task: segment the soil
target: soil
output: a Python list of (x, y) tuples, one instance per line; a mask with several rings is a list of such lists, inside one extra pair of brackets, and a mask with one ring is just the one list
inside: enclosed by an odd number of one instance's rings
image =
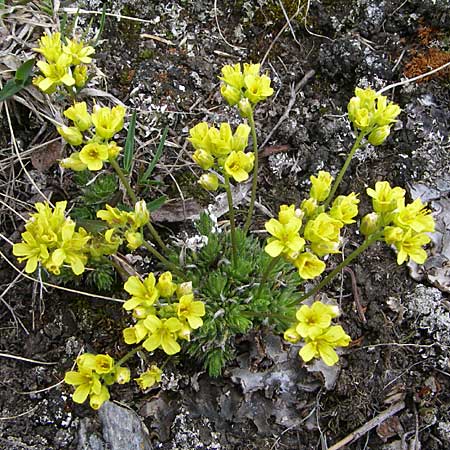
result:
[[(355, 86), (381, 88), (401, 80), (403, 71), (415, 54), (434, 48), (449, 52), (450, 6), (447, 0), (311, 0), (306, 18), (306, 2), (284, 0), (284, 12), (277, 0), (226, 0), (215, 3), (211, 0), (171, 0), (166, 2), (115, 0), (107, 3), (107, 11), (144, 20), (139, 22), (107, 16), (95, 63), (107, 77), (108, 91), (138, 113), (137, 165), (151, 161), (164, 126), (169, 126), (169, 140), (155, 174), (163, 185), (149, 197), (165, 194), (172, 200), (198, 198), (186, 143), (188, 128), (200, 121), (238, 123), (240, 117), (223, 103), (218, 92), (220, 67), (228, 63), (265, 60), (264, 68), (272, 77), (276, 95), (257, 108), (256, 119), (259, 141), (263, 143), (289, 105), (293, 87), (310, 71), (314, 71), (297, 95), (287, 117), (266, 142), (259, 179), (258, 203), (253, 230), (262, 230), (266, 210), (276, 212), (280, 204), (298, 204), (305, 197), (310, 175), (322, 169), (337, 174), (355, 137), (344, 114)], [(218, 379), (212, 379), (186, 358), (167, 365), (162, 384), (144, 395), (133, 384), (113, 387), (111, 397), (140, 415), (154, 449), (221, 449), (225, 450), (326, 449), (394, 404), (404, 400), (405, 407), (382, 424), (341, 449), (409, 449), (444, 450), (450, 448), (450, 388), (448, 295), (441, 286), (432, 287), (425, 273), (420, 281), (411, 279), (409, 267), (397, 266), (395, 255), (386, 245), (374, 245), (350, 267), (356, 283), (347, 272), (324, 290), (339, 302), (343, 311), (340, 322), (354, 342), (342, 354), (339, 367), (330, 372), (321, 367), (308, 371), (295, 352), (266, 328), (240, 339), (237, 358)], [(41, 286), (19, 275), (2, 257), (0, 264), (0, 432), (0, 449), (70, 449), (121, 448), (108, 441), (98, 413), (70, 401), (70, 387), (59, 383), (81, 350), (121, 357), (127, 349), (120, 337), (128, 319), (118, 303), (73, 294)], [(439, 191), (444, 198), (450, 192), (449, 157), (450, 78), (446, 76), (394, 88), (387, 94), (404, 110), (387, 143), (375, 148), (369, 146), (359, 151), (340, 190), (361, 192), (361, 214), (370, 211), (364, 189), (382, 179), (409, 189), (420, 184)], [(9, 196), (31, 203), (39, 199), (18, 164), (0, 175), (3, 188), (10, 186)], [(43, 190), (57, 198), (70, 198), (71, 175), (62, 182), (57, 165), (41, 171), (29, 167)], [(27, 110), (17, 104), (14, 127), (25, 150), (39, 130), (38, 123), (24, 127)], [(1, 234), (16, 243), (24, 226), (1, 203)], [(192, 222), (161, 223), (163, 234), (179, 237), (192, 235)], [(346, 236), (346, 252), (357, 245), (362, 238), (354, 231)], [(102, 1), (77, 2), (86, 9), (100, 11)], [(2, 240), (2, 253), (13, 262), (10, 245)], [(80, 26), (88, 29), (89, 16), (80, 15)], [(286, 25), (285, 13), (292, 18), (300, 4), (300, 13)], [(357, 312), (355, 296), (361, 304), (365, 320)], [(2, 135), (9, 134), (6, 121), (1, 121)], [(4, 136), (0, 142), (4, 149), (10, 144)], [(203, 206), (212, 200), (202, 193)], [(8, 358), (11, 354), (35, 361)], [(330, 260), (331, 266), (339, 260), (339, 255)]]

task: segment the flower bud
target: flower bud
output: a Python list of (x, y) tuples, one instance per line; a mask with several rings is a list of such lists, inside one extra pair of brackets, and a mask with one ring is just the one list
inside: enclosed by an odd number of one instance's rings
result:
[(379, 224), (379, 217), (377, 213), (373, 212), (364, 216), (361, 220), (360, 229), (361, 233), (365, 236), (369, 236), (376, 232), (377, 231), (379, 227), (378, 222)]
[(216, 191), (218, 188), (218, 179), (216, 175), (214, 174), (203, 174), (200, 178), (198, 182), (203, 188), (209, 191)]
[(124, 384), (129, 382), (130, 380), (130, 369), (125, 367), (118, 367), (116, 370), (115, 377), (115, 381), (119, 384)]
[(241, 90), (227, 84), (223, 84), (220, 90), (222, 95), (229, 105), (232, 106), (236, 105), (241, 100), (242, 94)]
[(178, 285), (176, 293), (178, 298), (180, 298), (185, 295), (192, 294), (192, 282), (184, 282), (179, 285)]
[(80, 88), (84, 87), (87, 81), (88, 77), (87, 70), (87, 66), (83, 65), (78, 65), (74, 68), (73, 75), (73, 76), (75, 80), (75, 87)]
[(317, 208), (317, 202), (314, 198), (309, 198), (302, 201), (301, 205), (301, 209), (307, 217), (311, 217), (313, 215)]
[(243, 99), (239, 101), (238, 106), (241, 116), (245, 118), (249, 117), (252, 115), (253, 109), (251, 105), (250, 100), (247, 98), (243, 98)]
[(112, 141), (107, 144), (108, 148), (108, 159), (115, 159), (118, 155), (120, 152), (120, 151), (122, 148), (118, 146), (116, 142)]
[(294, 327), (287, 329), (284, 333), (283, 337), (286, 341), (294, 344), (298, 342), (300, 340), (301, 336), (299, 335)]
[(60, 166), (64, 168), (69, 169), (76, 171), (82, 171), (87, 169), (87, 165), (82, 162), (79, 157), (79, 152), (73, 152), (69, 157), (64, 159), (60, 161)]
[(83, 137), (79, 129), (75, 127), (71, 127), (64, 126), (60, 127), (56, 127), (59, 134), (63, 137), (65, 141), (74, 146), (76, 146), (80, 145), (83, 141)]
[(162, 298), (163, 297), (168, 298), (172, 296), (175, 292), (177, 288), (176, 284), (172, 282), (172, 276), (171, 272), (165, 272), (160, 276), (157, 285), (156, 283), (156, 288), (157, 288)]
[(133, 215), (133, 219), (134, 225), (137, 229), (147, 224), (150, 220), (150, 216), (145, 200), (141, 200), (135, 203), (135, 210)]
[(211, 154), (206, 151), (202, 149), (199, 149), (194, 152), (192, 158), (203, 170), (207, 170), (211, 168), (214, 164), (214, 158)]
[(125, 233), (125, 237), (128, 243), (127, 246), (130, 250), (135, 250), (140, 247), (143, 243), (143, 239), (142, 234), (138, 232), (128, 231)]
[(375, 146), (381, 145), (386, 139), (389, 136), (390, 132), (390, 127), (389, 125), (385, 125), (383, 126), (375, 128), (369, 135), (368, 138), (369, 143)]

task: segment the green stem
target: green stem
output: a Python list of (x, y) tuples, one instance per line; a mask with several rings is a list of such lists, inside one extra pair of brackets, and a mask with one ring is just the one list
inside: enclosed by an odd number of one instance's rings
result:
[(300, 303), (302, 302), (311, 296), (315, 295), (318, 292), (332, 280), (339, 272), (364, 251), (371, 245), (375, 242), (382, 236), (382, 231), (374, 234), (368, 238), (355, 250), (346, 258), (331, 272), (315, 287), (309, 291), (304, 294), (298, 301)]
[(160, 253), (150, 244), (146, 241), (144, 240), (142, 245), (144, 245), (149, 252), (162, 263), (169, 269), (176, 274), (181, 277), (184, 278), (184, 274), (175, 264), (171, 262)]
[[(138, 201), (137, 197), (124, 173), (120, 167), (115, 159), (111, 158), (109, 161), (111, 165), (116, 172), (129, 197), (134, 204)], [(150, 221), (146, 225), (150, 232), (152, 236), (155, 240), (159, 246), (164, 252), (168, 253), (168, 249), (162, 240), (159, 234)]]
[(237, 246), (236, 237), (235, 222), (234, 213), (233, 202), (229, 178), (226, 172), (224, 170), (223, 175), (224, 175), (225, 187), (229, 209), (230, 224), (230, 228), (232, 245), (232, 258), (233, 266), (236, 262), (237, 254)]
[(253, 114), (253, 109), (248, 117), (248, 119), (251, 129), (252, 139), (253, 143), (254, 163), (253, 174), (252, 187), (250, 203), (248, 212), (246, 220), (243, 229), (245, 234), (248, 232), (253, 214), (256, 197), (257, 184), (258, 168), (258, 149), (256, 131)]
[(257, 300), (259, 298), (263, 287), (267, 280), (274, 267), (275, 267), (281, 256), (277, 256), (277, 257), (271, 259), (271, 260), (263, 274), (260, 283), (256, 296)]
[(353, 145), (347, 158), (338, 175), (326, 200), (324, 204), (324, 210), (328, 207), (332, 200), (341, 182), (343, 177), (345, 174), (356, 151), (359, 147), (362, 140), (367, 133), (363, 131), (360, 131)]
[(117, 367), (122, 365), (139, 351), (142, 350), (142, 345), (139, 345), (139, 346), (133, 349), (123, 356), (115, 365)]

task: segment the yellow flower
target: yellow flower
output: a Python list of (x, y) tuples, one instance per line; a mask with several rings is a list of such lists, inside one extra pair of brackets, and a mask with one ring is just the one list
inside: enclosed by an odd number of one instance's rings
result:
[(104, 144), (100, 144), (95, 142), (92, 142), (85, 145), (79, 153), (79, 158), (82, 163), (85, 164), (90, 171), (95, 171), (103, 169), (103, 163), (108, 160), (109, 156), (108, 151), (108, 146)]
[(285, 205), (281, 205), (280, 208), (278, 216), (278, 221), (283, 224), (286, 224), (290, 222), (293, 218), (300, 219), (301, 219), (301, 212), (297, 210), (296, 211), (295, 205), (291, 205), (289, 206)]
[(76, 146), (80, 145), (83, 141), (83, 136), (77, 127), (71, 127), (63, 126), (61, 127), (57, 127), (57, 129), (58, 133), (62, 136), (65, 141), (74, 146)]
[(73, 76), (75, 80), (75, 87), (80, 88), (84, 87), (88, 79), (88, 71), (87, 66), (83, 65), (78, 65), (74, 68), (73, 72)]
[[(123, 335), (125, 343), (130, 345), (138, 343), (142, 341), (146, 337), (148, 333), (148, 329), (144, 326), (144, 320), (138, 320), (134, 327), (130, 327), (123, 330)], [(153, 314), (154, 316), (154, 309)]]
[(326, 200), (330, 192), (331, 185), (333, 178), (329, 172), (323, 171), (319, 171), (318, 175), (317, 177), (313, 175), (310, 178), (312, 185), (310, 192), (310, 197), (318, 202), (322, 202), (322, 201)]
[(337, 307), (329, 305), (316, 301), (311, 307), (304, 305), (296, 312), (296, 317), (299, 322), (296, 327), (296, 330), (299, 335), (304, 338), (313, 338), (322, 334), (324, 330), (330, 327), (332, 318), (337, 317), (339, 311)]
[(212, 145), (209, 138), (209, 125), (205, 122), (201, 122), (189, 130), (190, 137), (188, 139), (196, 150), (202, 150), (211, 153)]
[(297, 253), (303, 250), (305, 242), (298, 234), (302, 224), (301, 220), (293, 216), (292, 218), (288, 223), (284, 224), (273, 218), (266, 222), (265, 227), (266, 229), (273, 237), (268, 238), (268, 243), (265, 248), (265, 252), (269, 254), (272, 257), (276, 257), (282, 254), (288, 255)]
[(68, 109), (64, 111), (64, 116), (72, 121), (77, 128), (82, 132), (87, 130), (91, 127), (92, 123), (91, 117), (87, 110), (87, 106), (85, 102), (75, 102), (73, 106), (69, 107)]
[(248, 145), (248, 140), (251, 129), (247, 124), (240, 124), (236, 129), (232, 137), (231, 149), (237, 152), (241, 151), (245, 151)]
[(385, 181), (380, 181), (375, 184), (375, 190), (371, 188), (367, 188), (366, 193), (374, 200), (372, 200), (374, 211), (378, 213), (386, 213), (394, 211), (397, 207), (400, 200), (404, 198), (405, 190), (399, 187), (391, 188), (389, 182)]
[(71, 65), (77, 65), (81, 63), (87, 64), (91, 63), (92, 59), (90, 56), (96, 52), (92, 46), (84, 46), (83, 42), (79, 42), (75, 39), (70, 39), (66, 38), (66, 45), (63, 46), (63, 52), (71, 57)]
[(359, 200), (356, 193), (352, 193), (346, 196), (338, 196), (334, 201), (331, 208), (329, 213), (331, 217), (338, 220), (344, 224), (348, 224), (355, 223), (353, 219), (358, 213), (358, 206)]
[(110, 139), (118, 132), (123, 128), (124, 122), (124, 118), (126, 110), (124, 106), (118, 105), (111, 109), (107, 107), (94, 107), (94, 111), (91, 116), (92, 117), (92, 121), (95, 127), (97, 136), (103, 139)]
[(162, 371), (156, 365), (152, 365), (150, 369), (140, 375), (140, 377), (135, 379), (141, 389), (143, 390), (147, 389), (151, 387), (156, 383), (161, 381)]
[(129, 230), (127, 230), (124, 236), (127, 242), (127, 247), (131, 250), (135, 250), (141, 246), (143, 244), (144, 240), (142, 233)]
[(244, 75), (241, 70), (241, 65), (239, 63), (232, 65), (226, 65), (221, 69), (222, 77), (218, 77), (226, 84), (238, 90), (244, 87)]
[(337, 252), (340, 238), (340, 229), (342, 226), (342, 222), (331, 217), (326, 213), (320, 213), (315, 219), (309, 220), (305, 228), (304, 237), (312, 243), (311, 248), (318, 256), (323, 256), (328, 253), (332, 253)]
[(182, 324), (177, 318), (173, 317), (166, 319), (160, 319), (154, 315), (148, 315), (144, 321), (144, 325), (149, 331), (149, 335), (142, 345), (149, 352), (161, 347), (166, 354), (172, 355), (177, 353), (182, 349), (176, 340), (178, 331), (182, 328)]
[(172, 276), (171, 272), (167, 271), (160, 275), (158, 282), (156, 286), (161, 296), (165, 298), (170, 298), (176, 292), (177, 286), (172, 280)]
[(136, 276), (130, 276), (124, 285), (124, 290), (133, 296), (126, 302), (125, 302), (123, 306), (125, 310), (131, 310), (141, 305), (150, 306), (159, 298), (159, 293), (155, 286), (156, 284), (155, 276), (151, 272), (143, 282)]
[(299, 352), (300, 357), (306, 362), (308, 362), (314, 358), (322, 358), (322, 359), (326, 365), (331, 366), (335, 365), (339, 359), (337, 354), (334, 349), (338, 347), (346, 347), (350, 343), (351, 339), (345, 332), (342, 327), (338, 325), (339, 326), (332, 326), (327, 329), (321, 334), (312, 338), (306, 338), (306, 344)]
[(207, 170), (211, 168), (214, 164), (214, 158), (211, 154), (206, 151), (202, 149), (199, 149), (194, 152), (192, 158), (203, 170)]
[(80, 404), (84, 403), (89, 395), (100, 395), (102, 392), (102, 386), (99, 375), (97, 373), (90, 371), (67, 371), (64, 378), (65, 383), (76, 386), (76, 389), (72, 396), (73, 401)]
[(293, 263), (298, 270), (300, 277), (305, 280), (309, 279), (313, 279), (319, 276), (326, 268), (326, 264), (322, 261), (315, 255), (306, 251), (305, 253), (302, 253), (294, 259)]
[(199, 301), (194, 301), (193, 294), (183, 295), (179, 300), (178, 309), (177, 313), (178, 317), (182, 319), (186, 319), (192, 329), (197, 329), (203, 325), (203, 320), (201, 319), (205, 314), (205, 306), (203, 302)]
[(245, 153), (241, 151), (238, 152), (232, 151), (227, 158), (224, 165), (224, 168), (227, 174), (232, 177), (235, 181), (240, 182), (247, 180), (249, 176), (249, 172), (253, 169), (254, 159), (254, 153)]
[(308, 198), (308, 199), (303, 200), (301, 204), (301, 209), (304, 213), (306, 217), (312, 217), (316, 211), (317, 209), (318, 204), (316, 200), (312, 198)]
[(51, 63), (55, 63), (58, 59), (62, 52), (61, 33), (57, 32), (55, 33), (46, 34), (41, 37), (38, 42), (40, 47), (36, 48), (33, 48), (33, 50), (43, 55), (46, 60)]
[(217, 175), (210, 173), (208, 174), (203, 174), (200, 178), (198, 182), (200, 186), (206, 190), (211, 191), (215, 191), (217, 190), (219, 185), (219, 181)]
[(38, 87), (44, 92), (54, 89), (57, 86), (63, 84), (69, 87), (75, 85), (75, 80), (72, 75), (70, 69), (70, 56), (62, 53), (55, 62), (50, 64), (43, 61), (38, 61), (37, 66), (45, 77), (38, 83)]
[(221, 123), (219, 131), (216, 127), (211, 127), (208, 132), (209, 139), (212, 145), (211, 150), (212, 155), (219, 158), (225, 157), (231, 153), (233, 144), (233, 135), (231, 127), (229, 123), (225, 122)]
[(244, 81), (246, 89), (244, 93), (245, 97), (249, 99), (253, 104), (257, 103), (272, 95), (274, 91), (270, 85), (271, 81), (269, 77), (265, 75), (260, 76), (258, 75), (249, 74), (244, 76)]
[(25, 268), (25, 273), (32, 273), (36, 270), (38, 262), (42, 262), (45, 263), (49, 257), (49, 253), (46, 245), (35, 238), (31, 232), (25, 231), (22, 235), (22, 242), (13, 245), (13, 254), (18, 257), (19, 262), (27, 261)]
[(114, 368), (114, 359), (108, 355), (106, 354), (97, 354), (99, 355), (95, 355), (95, 365), (94, 370), (99, 374), (106, 374), (111, 373)]
[(119, 208), (112, 207), (106, 203), (105, 210), (99, 210), (97, 213), (97, 218), (106, 221), (109, 225), (113, 227), (118, 227), (123, 226), (128, 223), (129, 217), (127, 213), (118, 209)]
[(242, 97), (242, 91), (230, 85), (226, 84), (222, 84), (220, 90), (220, 91), (222, 95), (226, 101), (230, 106), (233, 106), (239, 103)]
[(92, 393), (90, 396), (90, 407), (95, 410), (98, 410), (102, 405), (105, 401), (109, 400), (110, 396), (109, 392), (106, 386), (102, 385), (101, 388), (100, 393), (96, 394), (97, 393)]
[[(397, 228), (397, 230), (403, 231), (396, 236), (398, 240), (392, 242), (398, 251), (397, 260), (399, 266), (409, 259), (408, 258), (419, 264), (423, 264), (427, 258), (427, 253), (422, 247), (431, 241), (430, 237), (424, 233), (414, 233), (410, 228), (406, 231)], [(390, 239), (386, 239), (387, 243)], [(392, 228), (391, 226), (386, 228)]]
[(427, 209), (425, 203), (424, 205), (419, 197), (411, 203), (405, 206), (404, 198), (401, 198), (398, 203), (398, 210), (393, 219), (394, 223), (398, 226), (405, 229), (410, 228), (416, 233), (427, 232), (435, 232), (435, 222), (429, 209)]

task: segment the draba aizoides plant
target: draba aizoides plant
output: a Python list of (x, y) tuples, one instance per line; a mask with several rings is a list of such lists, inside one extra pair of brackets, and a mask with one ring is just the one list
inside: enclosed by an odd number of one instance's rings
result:
[[(269, 236), (265, 242), (248, 233), (252, 220), (257, 189), (258, 147), (254, 116), (257, 104), (274, 94), (269, 76), (261, 73), (259, 64), (235, 64), (222, 67), (220, 91), (228, 104), (238, 109), (243, 122), (233, 129), (229, 123), (213, 124), (202, 122), (190, 128), (188, 140), (193, 148), (192, 159), (204, 171), (199, 180), (199, 185), (210, 191), (225, 189), (229, 208), (229, 228), (219, 228), (213, 217), (203, 213), (195, 225), (204, 242), (194, 250), (179, 251), (175, 244), (167, 247), (152, 223), (146, 199), (139, 199), (119, 163), (121, 151), (114, 138), (124, 125), (125, 108), (94, 107), (90, 113), (87, 103), (74, 100), (63, 115), (72, 123), (58, 127), (58, 132), (70, 146), (80, 148), (61, 161), (61, 166), (76, 171), (113, 171), (127, 193), (131, 207), (106, 204), (96, 212), (99, 226), (89, 232), (66, 215), (66, 201), (54, 205), (39, 203), (25, 226), (22, 242), (14, 245), (13, 252), (21, 262), (26, 261), (25, 271), (31, 273), (40, 268), (57, 276), (65, 264), (77, 275), (81, 275), (95, 258), (108, 258), (126, 245), (129, 252), (144, 248), (156, 259), (158, 270), (153, 274), (129, 276), (123, 287), (129, 297), (122, 306), (130, 316), (129, 326), (123, 330), (124, 342), (134, 347), (116, 363), (110, 355), (85, 353), (76, 359), (77, 370), (66, 372), (65, 382), (76, 387), (72, 399), (81, 404), (88, 399), (92, 408), (97, 409), (109, 398), (108, 385), (129, 382), (131, 375), (124, 363), (138, 352), (163, 352), (168, 358), (183, 351), (201, 362), (212, 377), (220, 375), (225, 365), (234, 357), (236, 336), (262, 326), (270, 326), (288, 342), (301, 345), (298, 356), (306, 363), (319, 357), (330, 367), (339, 360), (336, 349), (348, 346), (351, 338), (337, 321), (340, 314), (338, 306), (318, 301), (303, 303), (326, 285), (349, 263), (375, 242), (382, 240), (396, 249), (398, 265), (410, 259), (420, 264), (428, 257), (423, 247), (431, 240), (426, 233), (434, 231), (434, 219), (420, 199), (406, 204), (405, 190), (382, 180), (366, 192), (372, 199), (373, 211), (360, 219), (360, 232), (365, 237), (360, 246), (322, 278), (330, 255), (341, 252), (342, 229), (357, 222), (359, 194), (335, 195), (355, 152), (365, 140), (374, 146), (382, 145), (400, 113), (400, 107), (373, 90), (356, 88), (355, 95), (348, 104), (348, 116), (355, 129), (356, 140), (337, 178), (324, 170), (310, 177), (311, 189), (300, 205), (282, 205), (276, 217), (268, 220), (264, 226)], [(236, 221), (231, 185), (247, 181), (251, 176), (252, 182), (249, 208), (242, 226)], [(60, 36), (56, 33), (41, 39), (41, 53), (55, 65), (61, 56)], [(161, 380), (162, 369), (152, 362), (150, 368), (134, 379), (143, 390), (150, 387)], [(92, 54), (90, 47), (78, 42), (70, 54)], [(305, 280), (317, 280), (316, 286), (307, 292), (303, 286)], [(37, 87), (48, 91), (48, 82), (42, 86), (38, 81)], [(252, 146), (248, 151), (250, 135)]]

